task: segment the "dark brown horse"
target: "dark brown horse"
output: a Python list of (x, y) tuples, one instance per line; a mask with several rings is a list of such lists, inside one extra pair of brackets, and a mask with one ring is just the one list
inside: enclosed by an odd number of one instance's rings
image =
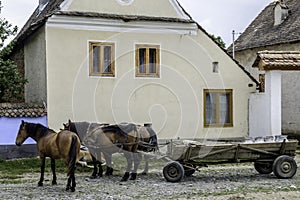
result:
[(55, 159), (62, 158), (68, 167), (68, 178), (66, 190), (74, 192), (76, 185), (75, 178), (75, 174), (76, 162), (78, 161), (80, 148), (80, 140), (78, 136), (74, 133), (66, 130), (57, 133), (50, 129), (40, 124), (30, 123), (22, 121), (16, 139), (16, 145), (21, 146), (26, 139), (30, 137), (36, 141), (40, 159), (41, 159), (41, 175), (37, 186), (43, 186), (45, 163), (46, 156), (51, 158), (51, 167), (53, 174), (53, 178), (52, 183), (53, 185), (57, 184), (56, 180), (55, 165)]
[[(92, 178), (101, 177), (103, 172), (100, 160), (101, 160), (101, 152), (104, 156), (106, 161), (107, 170), (106, 171), (106, 175), (112, 175), (113, 169), (111, 163), (112, 154), (118, 152), (122, 152), (127, 160), (127, 165), (126, 172), (120, 181), (126, 181), (128, 180), (132, 165), (134, 162), (134, 167), (131, 174), (130, 180), (136, 180), (138, 165), (140, 164), (141, 158), (137, 151), (140, 147), (146, 150), (147, 148), (148, 152), (150, 147), (140, 146), (146, 138), (150, 141), (153, 141), (153, 148), (157, 147), (157, 142), (156, 135), (154, 131), (150, 133), (154, 133), (155, 139), (152, 140), (146, 137), (147, 134), (146, 134), (148, 128), (140, 126), (133, 124), (124, 124), (114, 125), (100, 124), (84, 122), (72, 122), (69, 120), (68, 124), (64, 125), (66, 129), (77, 133), (82, 142), (87, 146), (92, 156), (94, 166), (94, 170), (92, 174)], [(97, 163), (99, 167), (99, 172), (97, 169)]]

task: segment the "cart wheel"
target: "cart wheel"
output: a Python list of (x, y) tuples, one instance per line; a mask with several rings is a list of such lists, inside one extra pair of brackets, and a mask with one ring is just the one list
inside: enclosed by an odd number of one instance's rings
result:
[(195, 171), (195, 166), (191, 164), (186, 164), (182, 167), (184, 168), (184, 173), (186, 177), (188, 177), (195, 173), (196, 169)]
[(295, 161), (292, 157), (284, 155), (283, 155), (276, 158), (273, 164), (273, 171), (275, 175), (279, 178), (284, 179), (292, 178), (295, 174), (297, 170), (297, 165)]
[(163, 174), (165, 179), (169, 182), (177, 182), (181, 181), (181, 180), (184, 176), (184, 169), (182, 165), (179, 162), (175, 161), (167, 164), (163, 169)]
[(261, 174), (269, 174), (273, 172), (273, 168), (272, 164), (274, 163), (270, 162), (256, 161), (254, 162), (254, 166), (257, 172), (259, 172)]

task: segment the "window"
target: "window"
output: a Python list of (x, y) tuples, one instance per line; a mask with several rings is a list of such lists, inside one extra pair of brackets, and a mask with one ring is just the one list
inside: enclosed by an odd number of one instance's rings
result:
[(211, 63), (213, 64), (213, 73), (219, 73), (219, 64), (220, 63), (216, 62)]
[(136, 45), (136, 76), (139, 77), (159, 77), (160, 75), (160, 49), (158, 45)]
[(265, 91), (265, 74), (259, 74), (259, 80), (260, 88), (259, 92), (264, 93)]
[(229, 90), (204, 90), (204, 126), (207, 127), (232, 127), (233, 125), (232, 96), (232, 90), (228, 89)]
[(90, 58), (90, 63), (89, 74), (92, 76), (109, 76), (113, 77), (114, 75), (115, 67), (114, 60), (115, 54), (114, 56), (115, 49), (114, 51), (115, 48), (113, 43), (92, 42), (91, 42), (89, 46)]

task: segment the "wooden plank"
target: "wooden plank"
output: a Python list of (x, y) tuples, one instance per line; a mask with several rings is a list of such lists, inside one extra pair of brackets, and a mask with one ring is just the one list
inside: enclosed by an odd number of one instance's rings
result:
[[(172, 144), (172, 148), (171, 157), (177, 160), (192, 160), (196, 159), (215, 160), (221, 159), (222, 160), (235, 160), (244, 159), (254, 160), (259, 158), (263, 159), (270, 158), (274, 158), (278, 156), (282, 153), (286, 155), (294, 156), (298, 145), (298, 141), (289, 141), (285, 143), (280, 142), (260, 143), (247, 143), (225, 144), (221, 144), (207, 145), (198, 143), (194, 143), (189, 145), (179, 144)], [(237, 148), (239, 150), (237, 153)]]

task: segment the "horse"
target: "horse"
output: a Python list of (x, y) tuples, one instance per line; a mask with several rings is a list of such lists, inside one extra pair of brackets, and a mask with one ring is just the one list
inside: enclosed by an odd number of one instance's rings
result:
[[(154, 130), (152, 129), (151, 124), (144, 124), (144, 127), (140, 126), (140, 129), (141, 127), (142, 131), (140, 131), (141, 142), (140, 142), (138, 147), (138, 151), (149, 152), (154, 152), (158, 151), (158, 141), (157, 136)], [(144, 156), (145, 162), (145, 166), (143, 171), (142, 174), (145, 175), (148, 173), (149, 169), (149, 165), (150, 155), (145, 154)], [(141, 157), (138, 158), (141, 159), (142, 154), (137, 154)]]
[[(113, 169), (111, 163), (112, 154), (118, 152), (123, 152), (127, 162), (127, 167), (124, 175), (120, 181), (126, 181), (128, 180), (132, 165), (132, 159), (134, 162), (134, 167), (130, 176), (130, 180), (135, 180), (137, 175), (137, 170), (139, 163), (140, 165), (141, 158), (139, 154), (137, 154), (137, 150), (142, 148), (149, 151), (151, 147), (140, 146), (141, 142), (148, 140), (153, 142), (154, 146), (157, 146), (157, 142), (156, 135), (154, 131), (148, 134), (144, 133), (150, 128), (143, 127), (133, 124), (124, 124), (114, 125), (102, 124), (83, 122), (72, 122), (69, 120), (68, 124), (64, 124), (65, 128), (66, 129), (77, 133), (82, 142), (86, 145), (91, 153), (93, 162), (94, 168), (91, 178), (102, 177), (103, 171), (101, 164), (101, 153), (103, 153), (106, 161), (107, 169), (105, 175), (107, 176), (112, 175)], [(151, 139), (146, 136), (151, 134)], [(99, 167), (99, 171), (97, 171), (97, 163)]]
[(22, 120), (15, 142), (17, 146), (21, 146), (26, 139), (30, 137), (36, 141), (40, 159), (41, 161), (41, 170), (40, 179), (37, 186), (43, 186), (45, 163), (46, 156), (51, 158), (51, 167), (53, 175), (52, 185), (57, 185), (57, 179), (55, 169), (55, 159), (62, 158), (67, 166), (68, 166), (68, 170), (67, 174), (68, 178), (67, 182), (66, 191), (74, 192), (76, 185), (75, 176), (76, 162), (78, 161), (80, 148), (80, 140), (78, 136), (74, 133), (70, 131), (66, 130), (61, 131), (57, 133), (54, 131), (40, 124), (25, 122)]

